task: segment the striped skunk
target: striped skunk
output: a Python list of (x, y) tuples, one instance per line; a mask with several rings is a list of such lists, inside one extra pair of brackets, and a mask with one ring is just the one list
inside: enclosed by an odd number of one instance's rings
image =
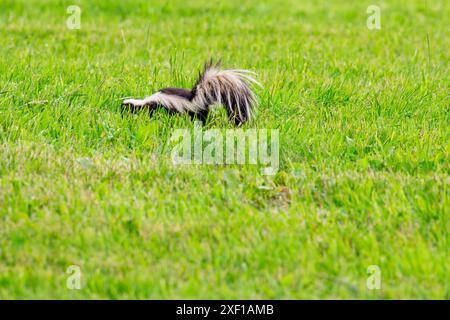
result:
[(199, 73), (199, 77), (191, 90), (176, 88), (165, 88), (144, 99), (127, 99), (122, 102), (122, 111), (128, 111), (133, 113), (143, 109), (147, 110), (151, 113), (158, 108), (165, 108), (171, 113), (187, 113), (193, 117), (197, 117), (200, 121), (205, 121), (211, 108), (215, 104), (222, 104), (226, 107), (229, 118), (238, 126), (251, 119), (254, 111), (257, 100), (255, 93), (252, 90), (253, 84), (260, 85), (253, 77), (254, 73), (248, 70), (234, 69), (222, 69), (218, 63), (214, 63), (211, 61), (204, 65), (203, 71)]

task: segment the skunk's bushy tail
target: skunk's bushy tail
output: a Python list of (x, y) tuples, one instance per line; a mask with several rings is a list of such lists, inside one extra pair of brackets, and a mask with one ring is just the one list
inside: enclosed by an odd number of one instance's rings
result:
[(229, 116), (239, 125), (251, 119), (254, 111), (257, 100), (256, 96), (252, 90), (253, 85), (260, 85), (253, 77), (254, 73), (248, 70), (232, 69), (221, 69), (218, 63), (208, 62), (205, 66), (192, 90), (192, 102), (196, 105), (208, 110), (211, 105), (218, 103), (226, 106)]

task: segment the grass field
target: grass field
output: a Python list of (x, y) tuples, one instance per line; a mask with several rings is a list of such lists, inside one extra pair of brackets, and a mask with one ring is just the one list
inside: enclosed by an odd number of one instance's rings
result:
[[(107, 1), (1, 0), (0, 13), (0, 298), (242, 298), (294, 298), (361, 299), (450, 298), (449, 253), (449, 64), (450, 6), (446, 0), (358, 1), (245, 1), (241, 0), (155, 1)], [(120, 98), (131, 96), (141, 97), (167, 86), (191, 87), (203, 62), (212, 57), (221, 58), (224, 66), (254, 69), (264, 87), (256, 90), (261, 100), (255, 120), (243, 128), (279, 129), (280, 140), (280, 168), (275, 176), (263, 176), (255, 165), (173, 165), (166, 143), (176, 128), (192, 128), (195, 124), (186, 116), (169, 117), (163, 110), (151, 118), (141, 114), (120, 116)], [(368, 30), (366, 8), (373, 3), (381, 8), (381, 30)], [(66, 25), (68, 6), (74, 4), (81, 8), (81, 29), (72, 31)], [(82, 277), (80, 291), (67, 288), (68, 266), (79, 266)], [(381, 273), (381, 290), (370, 290), (366, 285), (371, 265), (378, 266)], [(233, 128), (222, 111), (213, 115), (205, 128)]]

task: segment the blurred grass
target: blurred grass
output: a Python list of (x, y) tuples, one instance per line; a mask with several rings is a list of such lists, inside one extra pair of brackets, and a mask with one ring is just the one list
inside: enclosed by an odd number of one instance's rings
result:
[[(380, 1), (382, 28), (378, 32), (366, 29), (367, 7), (374, 3), (363, 1), (207, 1), (1, 1), (0, 8), (0, 298), (450, 298), (448, 265), (449, 199), (449, 6), (446, 1)], [(221, 58), (225, 66), (254, 69), (265, 88), (258, 91), (261, 101), (256, 120), (245, 127), (280, 129), (280, 171), (273, 177), (261, 177), (253, 166), (173, 166), (164, 145), (174, 129), (194, 126), (186, 116), (168, 117), (163, 111), (151, 119), (144, 116), (121, 117), (118, 107), (123, 96), (144, 96), (164, 86), (191, 87), (203, 62), (211, 57)], [(66, 289), (67, 267), (74, 264), (81, 267), (84, 285), (80, 291)], [(367, 267), (378, 264), (382, 273), (382, 291), (366, 289)], [(68, 30), (66, 8), (73, 4), (81, 6), (81, 30)], [(224, 115), (215, 115), (207, 128), (231, 128)]]

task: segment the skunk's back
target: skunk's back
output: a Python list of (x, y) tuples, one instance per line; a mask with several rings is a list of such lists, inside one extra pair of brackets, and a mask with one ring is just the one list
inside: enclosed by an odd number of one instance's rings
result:
[(229, 114), (238, 125), (251, 119), (258, 99), (252, 89), (255, 84), (260, 85), (253, 77), (254, 73), (248, 70), (232, 69), (221, 69), (218, 64), (208, 63), (204, 67), (192, 91), (193, 96), (192, 101), (194, 104), (203, 106), (205, 108), (213, 104), (218, 103), (225, 105)]

